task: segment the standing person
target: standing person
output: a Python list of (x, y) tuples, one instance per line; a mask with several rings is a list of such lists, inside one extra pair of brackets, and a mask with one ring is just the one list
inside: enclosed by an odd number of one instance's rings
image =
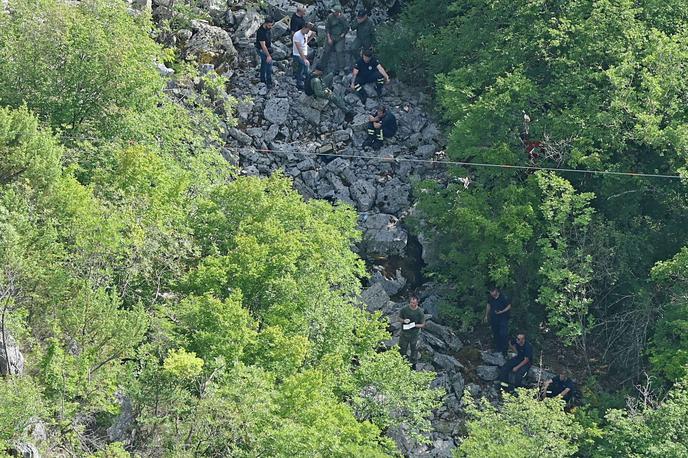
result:
[(258, 30), (256, 35), (255, 46), (260, 59), (260, 72), (259, 70), (260, 81), (266, 84), (269, 90), (272, 86), (272, 65), (273, 65), (271, 41), (271, 32), (274, 22), (272, 18), (267, 18), (260, 28)]
[(506, 295), (502, 293), (498, 287), (493, 287), (489, 293), (485, 314), (484, 322), (489, 322), (492, 329), (496, 351), (501, 353), (506, 357), (508, 340), (508, 325), (511, 308), (511, 301)]
[(392, 137), (397, 132), (397, 122), (395, 116), (382, 105), (377, 108), (375, 113), (369, 117), (369, 122), (367, 126), (367, 130), (368, 136), (366, 140), (363, 144), (363, 147), (370, 146), (375, 149), (379, 149), (383, 144), (384, 139)]
[(407, 358), (409, 347), (411, 352), (410, 361), (415, 371), (418, 358), (418, 353), (417, 344), (421, 329), (425, 327), (425, 317), (424, 312), (419, 306), (419, 300), (417, 296), (412, 295), (409, 300), (409, 305), (402, 308), (399, 314), (399, 319), (402, 323), (402, 328), (399, 342), (400, 352), (403, 357)]
[(362, 54), (361, 58), (357, 61), (353, 68), (352, 73), (351, 88), (357, 95), (365, 106), (367, 95), (365, 91), (364, 85), (370, 83), (374, 82), (378, 96), (382, 96), (383, 85), (389, 82), (390, 79), (384, 68), (374, 56), (371, 50), (365, 50)]
[(361, 10), (357, 13), (356, 22), (351, 29), (356, 29), (356, 37), (351, 47), (351, 52), (354, 62), (361, 57), (361, 52), (367, 50), (372, 50), (376, 41), (376, 33), (375, 26), (368, 16), (368, 12), (365, 10)]
[(516, 338), (511, 340), (510, 343), (516, 351), (516, 355), (505, 363), (499, 370), (499, 379), (502, 383), (502, 386), (508, 389), (521, 386), (524, 378), (532, 364), (533, 356), (533, 347), (526, 339), (525, 333), (519, 333)]
[(336, 6), (332, 9), (332, 13), (328, 17), (326, 23), (327, 42), (322, 59), (323, 66), (325, 70), (333, 53), (335, 58), (334, 72), (336, 73), (343, 69), (346, 64), (345, 60), (345, 37), (349, 29), (349, 24), (343, 16), (341, 6)]
[(296, 32), (302, 29), (306, 22), (305, 18), (306, 10), (302, 7), (298, 7), (291, 17), (290, 22), (290, 30), (292, 38)]
[(308, 43), (315, 33), (312, 30), (314, 26), (312, 23), (305, 23), (301, 29), (294, 34), (293, 39), (293, 51), (292, 49), (293, 60), (297, 66), (295, 73), (296, 85), (300, 90), (304, 90), (304, 80), (309, 71), (310, 63), (308, 59)]

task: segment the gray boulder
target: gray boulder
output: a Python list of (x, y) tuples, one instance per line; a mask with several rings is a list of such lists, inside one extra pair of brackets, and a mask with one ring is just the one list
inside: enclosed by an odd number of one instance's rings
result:
[(131, 443), (133, 439), (134, 425), (136, 416), (134, 412), (133, 405), (130, 398), (118, 391), (115, 396), (120, 406), (120, 413), (113, 424), (106, 431), (108, 438), (111, 442), (121, 442), (125, 444)]
[(546, 381), (551, 379), (555, 377), (555, 374), (547, 370), (540, 367), (531, 366), (528, 372), (527, 377), (527, 381), (531, 383), (537, 383)]
[(457, 399), (461, 399), (463, 395), (465, 386), (465, 381), (461, 373), (457, 372), (452, 375), (450, 381), (452, 390), (457, 398)]
[(193, 34), (186, 45), (186, 54), (194, 56), (199, 64), (213, 64), (218, 72), (222, 74), (230, 72), (237, 65), (238, 55), (230, 36), (226, 31), (219, 27), (212, 26), (205, 21), (199, 20), (192, 20), (192, 27)]
[(262, 24), (263, 24), (264, 18), (259, 12), (255, 11), (247, 11), (241, 22), (235, 31), (235, 35), (241, 39), (247, 40), (253, 37)]
[(264, 118), (271, 123), (279, 125), (284, 124), (289, 118), (289, 112), (290, 106), (287, 98), (271, 98), (266, 101), (263, 113)]
[(376, 283), (362, 291), (361, 296), (360, 296), (363, 303), (367, 305), (367, 310), (371, 312), (381, 310), (386, 307), (390, 299), (387, 293), (380, 283)]
[(488, 365), (497, 366), (501, 366), (505, 364), (505, 359), (501, 352), (495, 352), (481, 351), (481, 358), (484, 363)]
[(362, 245), (364, 253), (370, 257), (385, 257), (395, 255), (402, 255), (405, 251), (408, 241), (408, 235), (406, 231), (399, 226), (399, 221), (395, 216), (387, 214), (375, 214), (367, 217), (362, 226), (364, 233)]
[(433, 358), (433, 362), (437, 367), (442, 369), (448, 372), (457, 372), (464, 368), (463, 367), (460, 362), (453, 357), (449, 355), (444, 354), (436, 353)]
[(39, 451), (36, 446), (30, 443), (16, 443), (10, 447), (9, 452), (11, 456), (22, 458), (41, 458), (41, 455)]
[[(457, 353), (463, 346), (462, 342), (454, 332), (454, 331), (447, 327), (437, 323), (432, 320), (427, 320), (425, 330), (429, 333), (433, 334), (440, 338), (446, 345), (449, 349)], [(423, 303), (423, 307), (425, 308), (425, 303)]]
[(402, 274), (401, 269), (397, 269), (394, 277), (389, 278), (379, 271), (375, 270), (372, 275), (372, 282), (377, 283), (382, 285), (382, 286), (389, 295), (394, 295), (403, 289), (407, 282), (407, 281)]
[(476, 367), (476, 372), (478, 376), (482, 379), (486, 381), (493, 381), (497, 379), (499, 375), (499, 368), (495, 366), (480, 365)]
[(353, 199), (356, 203), (356, 206), (359, 211), (367, 211), (371, 210), (375, 202), (377, 194), (376, 188), (373, 185), (369, 180), (359, 179), (351, 186), (350, 192)]
[(18, 345), (14, 339), (6, 329), (4, 333), (0, 332), (0, 375), (22, 375), (24, 371), (24, 358), (19, 349)]
[(395, 177), (387, 182), (378, 190), (377, 195), (376, 203), (382, 212), (393, 214), (397, 214), (404, 209), (406, 209), (410, 206), (409, 197), (409, 185), (402, 183), (400, 179)]

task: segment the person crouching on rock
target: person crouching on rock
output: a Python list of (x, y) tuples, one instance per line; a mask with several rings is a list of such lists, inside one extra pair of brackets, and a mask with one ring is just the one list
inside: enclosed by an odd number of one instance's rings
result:
[(352, 72), (351, 89), (355, 92), (365, 106), (367, 95), (365, 91), (364, 85), (370, 83), (374, 83), (378, 97), (382, 95), (383, 84), (389, 83), (390, 79), (384, 68), (374, 56), (372, 50), (367, 50), (362, 53), (362, 57), (357, 61), (353, 68)]
[(397, 122), (395, 116), (384, 106), (380, 106), (373, 115), (369, 116), (369, 122), (367, 126), (367, 130), (368, 136), (366, 140), (363, 144), (363, 148), (369, 146), (375, 149), (379, 149), (383, 144), (384, 138), (389, 138), (395, 135), (397, 130)]
[(425, 327), (425, 315), (423, 310), (419, 306), (419, 300), (417, 296), (412, 295), (409, 300), (409, 305), (402, 308), (399, 314), (399, 319), (402, 323), (402, 328), (399, 343), (400, 352), (403, 357), (408, 358), (408, 353), (409, 347), (411, 352), (410, 361), (415, 371), (418, 358), (418, 351), (417, 344), (421, 329)]

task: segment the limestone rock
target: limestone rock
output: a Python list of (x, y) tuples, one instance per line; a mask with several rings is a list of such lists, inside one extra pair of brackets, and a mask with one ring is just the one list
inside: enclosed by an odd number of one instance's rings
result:
[(193, 55), (197, 60), (199, 64), (213, 64), (219, 73), (226, 73), (237, 66), (238, 54), (228, 33), (220, 27), (211, 26), (206, 21), (196, 20), (192, 20), (192, 26), (193, 34), (187, 44), (186, 51), (187, 55)]
[(386, 182), (379, 190), (378, 189), (376, 203), (383, 213), (397, 214), (403, 209), (410, 207), (409, 198), (409, 186), (401, 182), (399, 178), (396, 177)]
[(527, 381), (531, 383), (535, 383), (542, 382), (549, 380), (555, 377), (555, 374), (540, 367), (532, 366), (531, 367), (528, 372), (527, 377)]
[(434, 364), (440, 368), (448, 372), (457, 372), (464, 368), (459, 361), (455, 358), (449, 355), (444, 354), (436, 353), (433, 358)]
[(361, 295), (361, 299), (367, 306), (368, 311), (372, 312), (374, 311), (381, 310), (386, 307), (390, 299), (388, 295), (380, 283), (376, 283), (362, 291)]
[(504, 356), (499, 352), (495, 352), (481, 351), (481, 358), (484, 363), (488, 365), (497, 366), (502, 366), (506, 363)]
[(282, 125), (289, 119), (289, 110), (290, 106), (287, 98), (270, 98), (265, 104), (263, 115), (266, 120), (273, 124)]
[(235, 35), (241, 39), (248, 40), (255, 36), (257, 31), (264, 22), (264, 17), (259, 12), (255, 11), (247, 11), (241, 22), (235, 31)]
[(402, 255), (405, 251), (408, 240), (408, 235), (406, 231), (399, 226), (399, 221), (395, 216), (387, 214), (375, 214), (367, 217), (363, 224), (363, 245), (364, 251), (367, 256), (379, 256), (384, 257), (394, 255)]
[(493, 381), (497, 379), (499, 375), (499, 371), (498, 367), (494, 366), (481, 365), (476, 367), (476, 372), (478, 376), (482, 379), (486, 381)]
[(389, 295), (394, 295), (398, 293), (403, 289), (407, 282), (407, 281), (402, 274), (401, 269), (397, 269), (394, 277), (389, 278), (381, 272), (377, 270), (373, 272), (372, 279), (373, 282), (381, 285)]
[(41, 458), (41, 455), (39, 451), (36, 446), (30, 443), (25, 443), (16, 443), (10, 447), (10, 456), (13, 456), (21, 458)]
[[(451, 351), (458, 352), (463, 346), (461, 341), (452, 329), (437, 323), (433, 320), (427, 320), (425, 330), (426, 331), (439, 337), (447, 346)], [(422, 306), (425, 308), (425, 301)]]
[(133, 440), (133, 436), (135, 415), (131, 400), (126, 396), (121, 393), (117, 392), (115, 396), (120, 406), (120, 413), (113, 424), (106, 430), (108, 438), (111, 442), (121, 442), (127, 444)]
[(3, 333), (0, 331), (0, 375), (22, 375), (24, 371), (24, 358), (15, 340), (9, 333), (9, 331), (5, 330), (3, 340)]
[(375, 202), (377, 194), (376, 189), (369, 180), (361, 179), (353, 183), (350, 191), (352, 197), (356, 203), (356, 206), (359, 211), (367, 211), (371, 210)]

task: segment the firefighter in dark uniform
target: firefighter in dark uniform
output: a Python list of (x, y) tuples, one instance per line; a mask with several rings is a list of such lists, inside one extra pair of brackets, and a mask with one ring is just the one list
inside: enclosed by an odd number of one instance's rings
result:
[(383, 144), (384, 139), (392, 137), (397, 132), (397, 122), (395, 116), (384, 106), (380, 106), (375, 113), (369, 117), (369, 121), (367, 128), (368, 137), (362, 146), (370, 146), (375, 149), (379, 149)]
[(352, 75), (351, 88), (361, 100), (364, 105), (367, 99), (367, 95), (363, 86), (369, 83), (375, 83), (375, 85), (378, 96), (382, 95), (383, 85), (389, 82), (389, 77), (384, 68), (374, 56), (371, 50), (365, 50), (361, 58), (356, 63), (352, 71)]

